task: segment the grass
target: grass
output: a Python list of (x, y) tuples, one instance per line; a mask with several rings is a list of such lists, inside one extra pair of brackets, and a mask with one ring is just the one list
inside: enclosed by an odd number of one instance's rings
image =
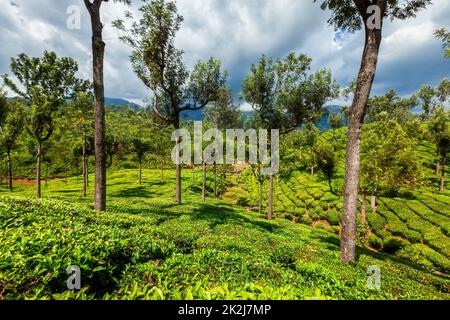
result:
[[(0, 298), (5, 299), (450, 299), (450, 281), (427, 271), (420, 259), (433, 263), (444, 255), (427, 244), (418, 243), (408, 246), (413, 252), (403, 252), (410, 255), (426, 252), (421, 246), (433, 251), (414, 262), (392, 255), (375, 252), (359, 246), (359, 260), (353, 265), (342, 264), (339, 260), (339, 239), (332, 227), (316, 228), (282, 219), (269, 222), (258, 214), (230, 204), (234, 199), (229, 193), (225, 201), (208, 198), (205, 204), (199, 203), (200, 170), (193, 182), (191, 172), (185, 170), (183, 178), (184, 204), (180, 206), (173, 201), (175, 181), (173, 172), (168, 172), (162, 182), (157, 171), (144, 170), (143, 185), (137, 186), (137, 170), (122, 170), (108, 175), (108, 205), (106, 213), (92, 212), (92, 196), (81, 199), (81, 180), (77, 178), (51, 181), (43, 189), (43, 200), (33, 200), (34, 187), (20, 185), (12, 196), (5, 191), (0, 199)], [(277, 191), (281, 187), (279, 207), (304, 209), (312, 219), (329, 219), (338, 212), (337, 197), (326, 191), (321, 181), (314, 181), (309, 188), (302, 188), (303, 183), (311, 183), (311, 178), (296, 172), (292, 177), (301, 184), (295, 184), (293, 180), (281, 180)], [(82, 291), (68, 291), (66, 287), (66, 268), (71, 265), (78, 265), (81, 269)], [(367, 286), (367, 268), (378, 264), (382, 273), (382, 286), (380, 291), (369, 290)], [(242, 188), (233, 185), (234, 191), (245, 192)]]

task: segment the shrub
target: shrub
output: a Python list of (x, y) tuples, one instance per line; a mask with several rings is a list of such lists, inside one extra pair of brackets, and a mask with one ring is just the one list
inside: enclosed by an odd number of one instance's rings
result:
[(371, 248), (378, 250), (382, 249), (383, 245), (383, 241), (376, 235), (375, 234), (371, 234), (368, 239), (368, 242)]
[(334, 234), (339, 235), (340, 235), (340, 226), (332, 226), (330, 229)]
[(368, 237), (369, 229), (369, 228), (368, 224), (358, 224), (357, 227), (357, 237), (356, 241), (358, 245), (365, 246), (366, 246)]
[(296, 249), (291, 246), (282, 244), (275, 247), (271, 254), (271, 258), (273, 262), (282, 264), (284, 266), (289, 267), (293, 267), (295, 263), (295, 250)]
[(330, 224), (334, 226), (338, 226), (340, 224), (341, 218), (341, 217), (340, 213), (335, 210), (330, 210), (326, 212), (326, 218), (330, 223)]
[(384, 228), (386, 221), (381, 215), (377, 214), (369, 213), (367, 216), (367, 220), (372, 229), (377, 233), (378, 233), (383, 230), (384, 230)]
[(311, 225), (313, 223), (313, 219), (307, 214), (304, 214), (301, 218), (300, 222), (307, 225)]

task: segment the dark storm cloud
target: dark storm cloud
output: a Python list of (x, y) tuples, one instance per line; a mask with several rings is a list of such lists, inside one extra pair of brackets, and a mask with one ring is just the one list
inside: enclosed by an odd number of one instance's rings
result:
[[(230, 83), (235, 93), (239, 92), (242, 81), (252, 63), (257, 63), (262, 54), (281, 57), (293, 51), (310, 55), (313, 59), (312, 68), (329, 67), (340, 83), (346, 85), (357, 76), (364, 39), (361, 32), (352, 35), (335, 33), (326, 23), (328, 13), (323, 11), (311, 0), (279, 0), (275, 1), (251, 0), (177, 0), (179, 12), (186, 18), (177, 39), (177, 45), (185, 51), (184, 59), (189, 68), (196, 62), (212, 56), (220, 58), (230, 73)], [(3, 45), (0, 55), (0, 73), (8, 73), (10, 58), (22, 52), (35, 56), (40, 55), (46, 49), (55, 51), (60, 55), (75, 57), (80, 66), (80, 76), (90, 78), (91, 71), (90, 34), (90, 22), (82, 0), (41, 0), (37, 1), (23, 0), (0, 0), (0, 40)], [(437, 84), (444, 76), (449, 76), (450, 61), (443, 59), (439, 42), (433, 38), (432, 31), (438, 27), (449, 26), (450, 5), (447, 0), (435, 0), (433, 6), (418, 15), (417, 19), (386, 24), (383, 43), (380, 54), (380, 63), (373, 94), (380, 94), (393, 87), (401, 94), (409, 95), (425, 83)], [(105, 60), (105, 88), (107, 96), (140, 99), (151, 95), (132, 72), (128, 58), (130, 49), (118, 41), (116, 31), (111, 28), (110, 22), (123, 15), (124, 6), (109, 3), (103, 5), (104, 36), (107, 44)], [(65, 24), (68, 18), (67, 9), (71, 4), (79, 6), (81, 14), (81, 30), (69, 30)], [(141, 1), (134, 1), (137, 5), (130, 9), (135, 12)]]

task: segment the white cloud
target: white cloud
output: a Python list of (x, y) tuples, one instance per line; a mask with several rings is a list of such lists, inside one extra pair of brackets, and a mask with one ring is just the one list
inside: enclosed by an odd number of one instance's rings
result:
[[(219, 57), (230, 72), (230, 82), (234, 91), (238, 93), (243, 78), (247, 73), (251, 64), (256, 63), (262, 53), (279, 57), (293, 51), (305, 53), (313, 57), (313, 69), (329, 66), (340, 83), (346, 85), (357, 76), (364, 39), (361, 31), (353, 35), (335, 33), (326, 23), (329, 13), (320, 10), (319, 5), (311, 0), (296, 1), (286, 0), (247, 0), (178, 0), (177, 5), (185, 20), (177, 39), (177, 45), (185, 51), (184, 59), (189, 68), (197, 61), (212, 56)], [(60, 55), (73, 56), (80, 64), (80, 76), (91, 77), (91, 66), (90, 21), (82, 0), (42, 1), (16, 0), (17, 6), (12, 6), (8, 0), (0, 0), (1, 9), (0, 16), (0, 40), (3, 45), (0, 55), (0, 74), (8, 72), (10, 58), (22, 52), (35, 56), (40, 55), (46, 49), (55, 51)], [(386, 23), (377, 76), (374, 86), (374, 94), (380, 94), (391, 88), (395, 88), (402, 94), (409, 94), (416, 90), (424, 83), (435, 84), (448, 73), (450, 61), (443, 59), (439, 41), (434, 39), (432, 33), (435, 28), (449, 25), (450, 3), (446, 0), (435, 0), (433, 6), (418, 14), (416, 19)], [(122, 16), (126, 6), (109, 2), (102, 5), (102, 13), (106, 46), (105, 63), (105, 90), (107, 96), (139, 100), (152, 95), (133, 73), (128, 58), (130, 49), (119, 41), (117, 32), (111, 27), (111, 21)], [(69, 30), (66, 26), (67, 15), (66, 10), (69, 5), (79, 5), (81, 9), (81, 30)], [(131, 10), (136, 13), (141, 2), (137, 0)]]

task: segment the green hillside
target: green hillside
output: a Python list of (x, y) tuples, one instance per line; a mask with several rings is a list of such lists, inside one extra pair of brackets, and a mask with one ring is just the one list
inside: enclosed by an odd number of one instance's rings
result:
[[(367, 217), (369, 225), (368, 239), (360, 239), (361, 244), (366, 246), (375, 251), (381, 251), (396, 255), (419, 265), (431, 271), (449, 274), (450, 267), (450, 191), (438, 192), (438, 183), (439, 177), (435, 175), (435, 148), (430, 142), (421, 142), (415, 150), (420, 158), (423, 184), (414, 191), (409, 191), (400, 197), (379, 197), (377, 205), (377, 213), (371, 213), (369, 199), (367, 199)], [(282, 217), (292, 221), (324, 229), (339, 235), (342, 209), (342, 197), (338, 194), (332, 193), (325, 178), (320, 174), (311, 175), (308, 171), (294, 171), (279, 178), (275, 186), (275, 192), (274, 209), (278, 217)], [(250, 169), (242, 173), (238, 180), (245, 185), (245, 189), (235, 193), (230, 197), (237, 203), (245, 203), (249, 207), (256, 207), (258, 199), (258, 187)], [(345, 148), (341, 147), (339, 155), (339, 168), (336, 177), (333, 181), (333, 186), (338, 189), (342, 189), (345, 166)], [(322, 134), (320, 139), (335, 142), (344, 141), (345, 129), (341, 129), (336, 132), (330, 131)]]
[[(314, 228), (282, 219), (269, 222), (258, 214), (217, 200), (208, 199), (205, 204), (199, 204), (198, 197), (199, 179), (193, 183), (191, 173), (186, 170), (183, 179), (186, 203), (180, 207), (172, 199), (175, 182), (174, 173), (166, 174), (165, 180), (161, 181), (159, 171), (144, 170), (143, 187), (138, 187), (136, 170), (123, 170), (109, 175), (108, 210), (104, 214), (91, 211), (92, 197), (81, 199), (81, 180), (76, 178), (51, 181), (44, 187), (42, 201), (31, 200), (34, 190), (33, 186), (20, 186), (13, 196), (3, 195), (0, 200), (0, 290), (2, 298), (32, 298), (177, 299), (450, 299), (450, 281), (444, 277), (437, 277), (421, 267), (425, 260), (443, 267), (448, 262), (442, 240), (428, 238), (425, 230), (423, 245), (419, 242), (405, 248), (425, 247), (430, 254), (415, 263), (390, 255), (359, 247), (359, 258), (354, 266), (341, 263), (339, 259), (339, 237), (329, 228)], [(278, 189), (291, 190), (286, 199), (278, 197), (277, 210), (286, 207), (287, 212), (294, 201), (312, 201), (316, 210), (311, 218), (324, 219), (335, 209), (319, 210), (326, 203), (335, 203), (336, 199), (327, 193), (322, 182), (316, 182), (308, 189), (295, 188), (292, 180), (282, 180)], [(70, 265), (78, 265), (81, 269), (83, 290), (74, 292), (65, 288), (66, 268)], [(369, 290), (367, 286), (367, 268), (373, 265), (380, 266), (382, 274), (381, 291)], [(389, 219), (386, 233), (398, 235)], [(389, 211), (381, 210), (380, 219), (390, 218)], [(408, 225), (399, 213), (399, 227)], [(433, 218), (416, 218), (424, 225)], [(307, 176), (296, 174), (302, 183)], [(436, 203), (446, 198), (439, 195)]]

